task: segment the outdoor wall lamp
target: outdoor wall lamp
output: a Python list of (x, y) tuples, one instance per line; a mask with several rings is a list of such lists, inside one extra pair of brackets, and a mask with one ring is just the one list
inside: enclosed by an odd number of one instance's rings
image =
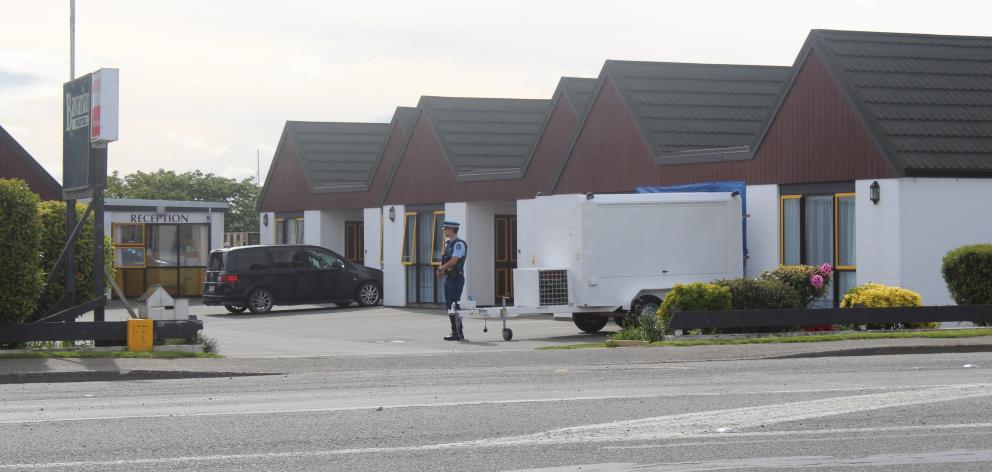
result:
[(869, 188), (869, 198), (873, 203), (877, 205), (880, 199), (880, 186), (878, 182), (874, 181)]
[(269, 224), (269, 219), (268, 214), (264, 214), (262, 218), (263, 225), (267, 227)]
[(394, 207), (391, 206), (388, 211), (388, 217), (391, 222), (395, 221), (396, 212)]

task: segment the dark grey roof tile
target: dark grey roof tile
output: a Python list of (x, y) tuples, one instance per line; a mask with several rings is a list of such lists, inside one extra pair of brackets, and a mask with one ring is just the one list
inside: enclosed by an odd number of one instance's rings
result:
[(475, 180), (521, 176), (529, 160), (548, 112), (550, 100), (478, 98), (422, 97), (421, 107), (435, 129), (445, 155), (454, 170), (456, 177), (461, 180)]
[(295, 122), (291, 121), (286, 124), (288, 135), (296, 150), (312, 191), (317, 192), (366, 190), (381, 157), (382, 151), (391, 125), (384, 123)]
[[(678, 158), (666, 155), (693, 150), (753, 147), (782, 91), (790, 69), (786, 67), (607, 61), (604, 71), (617, 86), (631, 111), (632, 116), (644, 135), (659, 163), (679, 163)], [(694, 162), (698, 162), (698, 156), (693, 156)]]
[(844, 86), (856, 108), (864, 115), (869, 128), (880, 139), (882, 150), (900, 176), (910, 172), (917, 176), (930, 170), (943, 175), (952, 172), (992, 172), (992, 38), (909, 34), (814, 30), (811, 34), (814, 47), (820, 51), (826, 65)]

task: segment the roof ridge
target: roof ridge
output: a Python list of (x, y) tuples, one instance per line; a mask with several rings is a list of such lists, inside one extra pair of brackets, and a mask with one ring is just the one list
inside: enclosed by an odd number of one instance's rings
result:
[(979, 40), (983, 40), (992, 42), (992, 37), (986, 36), (960, 35), (947, 35), (928, 33), (887, 32), (883, 31), (848, 30), (819, 29), (813, 29), (809, 32), (812, 34), (821, 35), (825, 33), (846, 35), (849, 34), (859, 34), (874, 35), (896, 37), (936, 38), (943, 39), (956, 39)]
[(792, 66), (780, 65), (744, 64), (708, 63), (685, 62), (663, 61), (639, 61), (627, 60), (607, 59), (604, 64), (604, 68), (610, 64), (632, 64), (655, 65), (681, 65), (685, 66), (718, 67), (738, 67), (758, 69), (788, 69)]

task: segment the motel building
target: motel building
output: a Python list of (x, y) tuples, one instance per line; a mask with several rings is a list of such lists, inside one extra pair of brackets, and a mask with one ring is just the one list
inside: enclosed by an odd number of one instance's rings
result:
[[(606, 61), (597, 79), (561, 78), (550, 100), (426, 97), (382, 129), (362, 156), (355, 144), (295, 144), (295, 155), (287, 150), (288, 123), (273, 163), (261, 205), (263, 243), (302, 242), (328, 247), (384, 271), (385, 305), (400, 306), (440, 303), (444, 296), (432, 270), (440, 263), (441, 221), (459, 220), (469, 250), (465, 296), (482, 304), (494, 304), (512, 295), (512, 268), (534, 265), (533, 233), (540, 224), (529, 213), (534, 195), (660, 191), (739, 184), (743, 191), (747, 277), (783, 264), (832, 264), (837, 270), (835, 282), (823, 306), (836, 305), (848, 288), (871, 281), (919, 291), (928, 305), (953, 304), (939, 271), (943, 255), (955, 247), (992, 240), (992, 55), (992, 38), (812, 30), (791, 67), (627, 61)], [(633, 221), (617, 231), (636, 230), (639, 222)]]

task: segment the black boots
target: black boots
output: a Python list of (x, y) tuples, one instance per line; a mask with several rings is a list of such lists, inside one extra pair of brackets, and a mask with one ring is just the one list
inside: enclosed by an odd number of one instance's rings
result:
[(459, 341), (464, 339), (461, 321), (456, 314), (449, 314), (449, 320), (451, 324), (451, 334), (443, 338), (446, 341)]

